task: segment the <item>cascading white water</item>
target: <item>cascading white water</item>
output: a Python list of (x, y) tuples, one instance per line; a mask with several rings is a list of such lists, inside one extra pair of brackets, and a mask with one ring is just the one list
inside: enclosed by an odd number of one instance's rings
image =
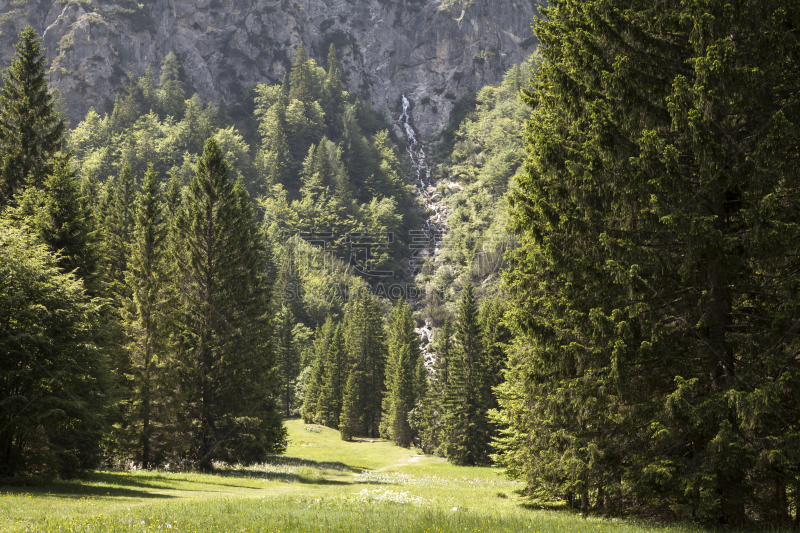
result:
[[(415, 172), (415, 184), (417, 191), (417, 198), (420, 205), (424, 220), (424, 225), (423, 229), (430, 244), (430, 248), (424, 255), (432, 256), (437, 263), (442, 239), (449, 229), (447, 222), (447, 209), (444, 205), (441, 197), (437, 192), (438, 181), (434, 182), (432, 178), (433, 169), (426, 157), (424, 142), (417, 135), (411, 123), (411, 104), (405, 95), (402, 95), (402, 113), (397, 121), (406, 135), (407, 146), (406, 150)], [(432, 327), (427, 323), (424, 327), (415, 329), (420, 339), (420, 347), (428, 367), (432, 364), (434, 356), (427, 348), (427, 343), (432, 337)], [(411, 301), (412, 307), (416, 309), (419, 302)]]

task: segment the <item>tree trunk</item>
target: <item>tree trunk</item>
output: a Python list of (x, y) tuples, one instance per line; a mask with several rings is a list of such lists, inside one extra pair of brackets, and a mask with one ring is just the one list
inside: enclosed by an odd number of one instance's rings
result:
[(584, 514), (588, 514), (590, 509), (589, 508), (589, 496), (588, 491), (584, 491), (581, 495), (581, 512)]
[(789, 514), (786, 485), (779, 480), (781, 479), (776, 479), (775, 490), (775, 502), (777, 518), (776, 518), (778, 523), (784, 523), (788, 522), (790, 517)]
[(605, 493), (604, 488), (601, 484), (598, 488), (597, 496), (595, 506), (596, 509), (603, 509), (605, 506)]

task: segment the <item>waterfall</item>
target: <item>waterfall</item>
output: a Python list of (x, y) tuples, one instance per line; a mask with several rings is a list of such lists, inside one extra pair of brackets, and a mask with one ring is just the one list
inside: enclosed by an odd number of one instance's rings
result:
[[(430, 245), (423, 255), (434, 259), (434, 265), (438, 262), (442, 239), (449, 229), (447, 222), (447, 209), (443, 204), (441, 195), (437, 194), (436, 189), (439, 182), (432, 179), (433, 167), (426, 157), (424, 141), (418, 137), (411, 123), (411, 102), (402, 94), (402, 113), (398, 119), (398, 124), (405, 135), (407, 143), (406, 150), (414, 171), (417, 200), (423, 214), (423, 230)], [(426, 323), (422, 328), (416, 328), (416, 332), (420, 339), (420, 346), (427, 368), (431, 367), (435, 355), (427, 350), (427, 344), (432, 338), (432, 329), (431, 324)], [(416, 310), (420, 304), (415, 301), (408, 301), (412, 308)]]

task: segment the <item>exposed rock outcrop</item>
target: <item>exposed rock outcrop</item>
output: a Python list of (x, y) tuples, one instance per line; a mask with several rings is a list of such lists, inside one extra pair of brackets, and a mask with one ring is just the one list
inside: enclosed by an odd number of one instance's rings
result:
[(297, 47), (302, 40), (318, 60), (324, 60), (331, 41), (340, 48), (348, 89), (371, 101), (375, 107), (396, 111), (403, 93), (413, 104), (413, 124), (423, 136), (438, 133), (446, 123), (455, 96), (499, 81), (509, 67), (522, 61), (535, 44), (530, 25), (536, 13), (532, 0), (147, 0), (140, 4), (132, 0), (0, 0), (0, 61), (7, 66), (13, 54), (12, 42), (28, 22), (43, 36), (50, 63), (50, 82), (62, 91), (72, 122), (82, 117), (90, 106), (108, 112), (116, 93), (134, 77), (143, 75), (148, 65), (158, 65), (167, 53), (174, 50), (184, 68), (190, 83), (203, 99), (233, 105), (242, 99), (246, 89), (259, 83), (279, 81), (285, 74)]

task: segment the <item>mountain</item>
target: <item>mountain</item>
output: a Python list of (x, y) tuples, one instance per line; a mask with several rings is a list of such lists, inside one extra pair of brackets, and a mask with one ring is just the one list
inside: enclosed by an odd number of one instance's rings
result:
[(2, 0), (0, 4), (0, 60), (4, 66), (10, 63), (17, 34), (29, 23), (42, 35), (50, 65), (50, 83), (61, 91), (73, 126), (93, 106), (100, 112), (110, 112), (116, 93), (130, 81), (144, 74), (149, 65), (157, 65), (172, 50), (183, 64), (186, 80), (203, 100), (233, 106), (245, 100), (246, 91), (257, 84), (279, 82), (286, 74), (301, 40), (318, 60), (324, 60), (331, 42), (340, 50), (347, 89), (389, 112), (397, 112), (404, 93), (412, 103), (414, 125), (424, 135), (436, 134), (445, 126), (456, 96), (500, 81), (504, 72), (521, 61), (537, 45), (530, 26), (536, 12), (534, 0), (233, 0), (156, 0), (140, 3), (130, 0), (42, 0), (38, 1)]

